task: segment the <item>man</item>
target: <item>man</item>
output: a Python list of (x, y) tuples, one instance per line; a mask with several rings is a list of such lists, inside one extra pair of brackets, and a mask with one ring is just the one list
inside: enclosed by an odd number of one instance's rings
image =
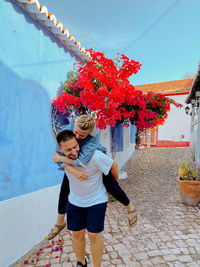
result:
[[(102, 177), (103, 172), (106, 176), (111, 171), (112, 175), (117, 178), (118, 172), (117, 164), (109, 157), (100, 151), (96, 150), (90, 161), (86, 165), (86, 167), (78, 167), (79, 170), (87, 173), (89, 179), (82, 181), (76, 179), (73, 174), (73, 167), (72, 169), (72, 173), (69, 172), (69, 165), (67, 170), (65, 170), (69, 180), (70, 190), (67, 207), (67, 225), (69, 230), (73, 231), (73, 246), (77, 259), (77, 266), (87, 266), (85, 259), (85, 230), (87, 230), (90, 243), (91, 252), (94, 264), (94, 267), (100, 267), (101, 265), (103, 250), (103, 240), (101, 232), (103, 231), (104, 225), (105, 213), (108, 199), (107, 192), (103, 184)], [(78, 158), (79, 149), (79, 145), (73, 132), (69, 130), (64, 130), (57, 135), (58, 148), (61, 153), (74, 160)]]

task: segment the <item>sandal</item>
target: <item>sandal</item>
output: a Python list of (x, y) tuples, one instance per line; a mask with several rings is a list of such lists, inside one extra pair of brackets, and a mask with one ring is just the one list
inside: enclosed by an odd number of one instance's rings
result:
[(54, 229), (55, 228), (51, 229), (50, 233), (46, 237), (47, 240), (51, 240), (52, 239), (60, 233), (66, 225), (66, 223), (65, 221), (63, 225), (54, 224), (56, 225), (54, 227), (58, 228), (57, 229), (57, 231), (53, 231)]
[(129, 219), (128, 217), (129, 225), (130, 226), (135, 226), (137, 222), (137, 216), (135, 210), (131, 210), (133, 211), (128, 211), (128, 215), (131, 214), (133, 214), (134, 215), (132, 219)]

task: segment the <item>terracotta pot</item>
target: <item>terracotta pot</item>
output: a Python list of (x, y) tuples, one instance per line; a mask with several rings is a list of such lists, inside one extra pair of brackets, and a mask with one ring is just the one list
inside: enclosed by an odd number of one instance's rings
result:
[(178, 182), (182, 199), (182, 202), (188, 205), (192, 206), (196, 206), (200, 201), (200, 181), (190, 181), (180, 180), (181, 176), (178, 176)]

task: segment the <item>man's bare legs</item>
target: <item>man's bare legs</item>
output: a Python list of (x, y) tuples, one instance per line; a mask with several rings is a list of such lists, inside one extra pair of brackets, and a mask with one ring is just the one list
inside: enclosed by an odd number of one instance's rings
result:
[(103, 250), (103, 240), (102, 233), (92, 233), (88, 232), (88, 236), (90, 241), (90, 247), (93, 260), (94, 266), (95, 267), (101, 267), (102, 258)]
[[(101, 267), (102, 258), (103, 250), (103, 238), (101, 233), (92, 233), (88, 232), (88, 236), (90, 241), (90, 247), (94, 265), (94, 267)], [(85, 229), (78, 231), (73, 231), (73, 248), (75, 252), (76, 256), (78, 262), (81, 262), (84, 266), (85, 262), (85, 248), (86, 244), (85, 237)]]
[(85, 248), (86, 244), (85, 239), (85, 229), (78, 231), (73, 231), (73, 239), (72, 244), (73, 242), (73, 248), (75, 252), (76, 256), (78, 262), (81, 262), (84, 266), (85, 262)]

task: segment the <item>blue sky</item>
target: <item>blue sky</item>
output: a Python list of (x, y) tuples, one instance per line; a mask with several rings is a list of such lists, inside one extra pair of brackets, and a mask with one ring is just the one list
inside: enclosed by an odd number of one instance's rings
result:
[[(50, 13), (55, 15), (58, 21), (62, 22), (63, 24), (78, 41), (86, 48), (93, 48), (97, 51), (104, 51), (106, 56), (110, 58), (117, 56), (117, 52), (123, 53), (132, 59), (139, 61), (143, 66), (136, 76), (132, 76), (131, 81), (134, 85), (161, 82), (185, 78), (188, 73), (196, 73), (200, 58), (200, 35), (199, 31), (200, 19), (200, 0), (155, 0), (151, 1), (147, 0), (103, 0), (99, 1), (89, 0), (82, 1), (54, 0), (40, 0), (40, 5), (45, 5)], [(135, 41), (147, 28), (147, 31), (140, 40)], [(158, 23), (148, 29), (148, 27), (158, 19)], [(167, 14), (159, 18), (168, 9)]]

